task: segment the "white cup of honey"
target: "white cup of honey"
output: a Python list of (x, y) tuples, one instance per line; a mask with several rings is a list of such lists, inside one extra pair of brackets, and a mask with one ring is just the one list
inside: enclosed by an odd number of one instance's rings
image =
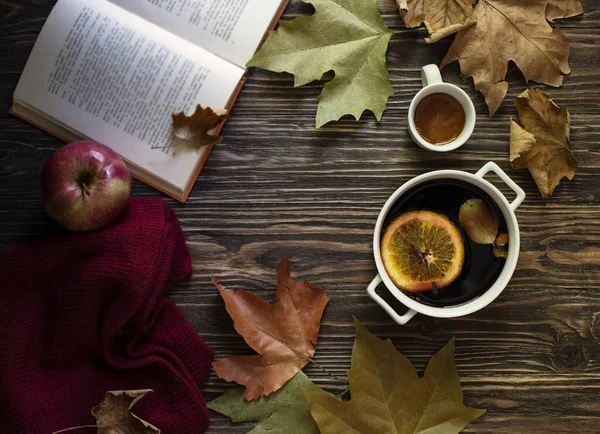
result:
[(410, 134), (416, 144), (425, 149), (436, 152), (446, 152), (454, 150), (463, 145), (471, 136), (475, 127), (476, 115), (473, 103), (469, 96), (460, 88), (452, 84), (443, 82), (439, 68), (434, 64), (423, 66), (421, 73), (423, 88), (416, 95), (410, 104), (408, 116)]

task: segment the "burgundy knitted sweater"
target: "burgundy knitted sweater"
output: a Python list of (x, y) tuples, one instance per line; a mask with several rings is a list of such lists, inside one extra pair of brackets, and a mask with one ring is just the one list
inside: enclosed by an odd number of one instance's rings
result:
[[(107, 390), (154, 389), (134, 407), (133, 412), (161, 429), (163, 433), (203, 433), (207, 427), (209, 419), (200, 389), (213, 357), (212, 349), (202, 340), (173, 303), (165, 298), (174, 284), (188, 279), (191, 274), (191, 262), (182, 231), (173, 211), (165, 207), (162, 200), (133, 200), (119, 224), (94, 233), (57, 235), (13, 249), (0, 256), (0, 434), (48, 434), (64, 428), (95, 423), (89, 409), (101, 401)], [(82, 429), (72, 433), (94, 433), (93, 429)]]

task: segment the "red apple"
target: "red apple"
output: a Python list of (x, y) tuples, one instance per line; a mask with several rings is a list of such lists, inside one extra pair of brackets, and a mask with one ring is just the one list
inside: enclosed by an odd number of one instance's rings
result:
[(80, 141), (64, 146), (51, 156), (44, 165), (41, 176), (44, 206), (49, 215), (57, 222), (70, 230), (79, 232), (96, 230), (112, 224), (122, 215), (130, 199), (132, 182), (129, 170), (118, 154), (106, 146), (92, 141)]

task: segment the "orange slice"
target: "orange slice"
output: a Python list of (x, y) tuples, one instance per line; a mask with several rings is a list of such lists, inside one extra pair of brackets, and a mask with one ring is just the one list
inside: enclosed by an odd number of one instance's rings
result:
[(381, 245), (381, 252), (384, 265), (389, 276), (398, 287), (410, 292), (419, 292), (433, 290), (434, 282), (438, 289), (449, 285), (460, 275), (464, 262), (465, 248), (459, 229), (446, 217), (437, 213), (429, 211), (415, 211), (403, 214), (394, 220), (385, 231)]

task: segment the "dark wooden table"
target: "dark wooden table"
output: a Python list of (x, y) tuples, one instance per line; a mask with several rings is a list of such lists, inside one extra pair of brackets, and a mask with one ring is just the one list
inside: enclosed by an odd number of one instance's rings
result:
[[(294, 89), (291, 76), (256, 70), (245, 87), (223, 132), (225, 140), (215, 148), (186, 205), (167, 199), (182, 222), (194, 262), (194, 278), (171, 295), (198, 332), (213, 346), (218, 357), (252, 352), (235, 331), (209, 275), (214, 274), (227, 286), (248, 289), (269, 300), (274, 292), (274, 266), (283, 255), (297, 260), (294, 277), (306, 278), (326, 289), (331, 298), (323, 320), (315, 361), (342, 378), (349, 368), (353, 339), (353, 314), (380, 337), (388, 337), (421, 371), (430, 357), (455, 335), (457, 364), (468, 405), (487, 408), (489, 413), (468, 428), (466, 432), (600, 432), (600, 119), (600, 1), (584, 0), (586, 15), (559, 24), (571, 43), (571, 73), (562, 88), (544, 88), (557, 103), (569, 107), (572, 116), (571, 139), (580, 169), (574, 181), (561, 184), (552, 198), (542, 200), (528, 172), (512, 170), (509, 163), (509, 117), (517, 115), (511, 100), (525, 89), (526, 83), (513, 64), (509, 72), (509, 95), (495, 117), (489, 119), (482, 95), (475, 92), (471, 80), (460, 76), (457, 63), (445, 69), (443, 77), (471, 94), (479, 117), (473, 138), (461, 150), (440, 156), (417, 148), (408, 136), (406, 119), (409, 102), (420, 87), (419, 67), (430, 62), (439, 64), (452, 38), (428, 46), (417, 33), (394, 36), (387, 55), (390, 74), (395, 93), (380, 124), (369, 113), (359, 123), (347, 118), (316, 131), (313, 125), (321, 82)], [(396, 325), (364, 292), (376, 272), (371, 247), (373, 227), (382, 204), (397, 187), (415, 176), (436, 169), (458, 169), (474, 172), (489, 160), (497, 162), (529, 195), (517, 213), (523, 235), (518, 268), (509, 286), (494, 303), (478, 313), (458, 319), (435, 319), (418, 315), (405, 326)], [(0, 0), (0, 250), (51, 229), (52, 224), (44, 213), (40, 199), (39, 172), (44, 161), (63, 143), (7, 114), (20, 73), (54, 0)], [(348, 385), (309, 365), (304, 372), (320, 385), (331, 390), (343, 390)], [(394, 30), (402, 27), (392, 0), (379, 2), (386, 22)], [(214, 413), (211, 432), (246, 432), (251, 424), (232, 428), (227, 420)], [(212, 375), (205, 385), (206, 399), (213, 399), (230, 385)], [(285, 18), (312, 12), (310, 6), (292, 0)], [(164, 197), (156, 191), (136, 181), (133, 194), (137, 197)]]

